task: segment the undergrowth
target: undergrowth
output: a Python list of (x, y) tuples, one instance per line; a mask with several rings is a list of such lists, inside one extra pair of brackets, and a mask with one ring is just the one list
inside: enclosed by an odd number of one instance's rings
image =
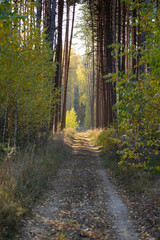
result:
[(9, 151), (10, 152), (11, 151), (11, 147), (8, 147), (7, 144), (4, 144), (0, 143), (0, 164), (3, 160), (4, 159), (5, 159)]
[(147, 191), (149, 195), (150, 194), (156, 199), (160, 199), (160, 194), (159, 187), (158, 183), (160, 183), (160, 179), (158, 171), (155, 170), (159, 163), (157, 163), (157, 159), (152, 158), (152, 160), (150, 163), (150, 170), (140, 167), (139, 168), (134, 166), (135, 165), (129, 164), (124, 167), (124, 166), (120, 164), (121, 160), (119, 155), (117, 154), (119, 150), (119, 146), (115, 140), (116, 139), (121, 137), (117, 135), (115, 128), (109, 128), (103, 131), (99, 129), (91, 130), (87, 131), (87, 135), (91, 140), (92, 144), (96, 144), (101, 147), (102, 147), (102, 152), (105, 163), (105, 167), (111, 170), (112, 175), (113, 175), (118, 178), (119, 183), (125, 185), (131, 194), (140, 193)]
[(74, 128), (68, 128), (64, 129), (64, 138), (66, 143), (68, 143), (72, 144), (73, 141), (75, 137), (76, 131)]
[(24, 150), (18, 151), (16, 156), (14, 160), (10, 159), (2, 162), (0, 166), (0, 239), (12, 239), (14, 231), (20, 222), (21, 217), (31, 208), (34, 201), (41, 195), (42, 191), (46, 189), (48, 185), (48, 181), (53, 175), (57, 170), (62, 159), (66, 158), (67, 154), (66, 155), (67, 149), (61, 139), (60, 140), (49, 140), (46, 144), (36, 148), (33, 146), (28, 148)]
[(128, 166), (127, 168), (123, 168), (118, 165), (118, 161), (117, 157), (114, 152), (109, 152), (111, 153), (106, 153), (105, 158), (105, 167), (111, 170), (112, 174), (113, 175), (118, 178), (118, 182), (127, 187), (127, 190), (132, 194), (138, 193), (142, 193), (147, 189), (151, 187), (153, 183), (153, 176), (146, 172), (142, 169), (133, 168), (132, 166)]
[(98, 145), (97, 140), (98, 142), (98, 138), (100, 134), (102, 131), (102, 129), (97, 129), (99, 128), (92, 130), (88, 130), (86, 133), (87, 137), (90, 138), (92, 145)]
[(107, 128), (107, 129), (100, 133), (97, 139), (97, 144), (103, 147), (103, 152), (105, 153), (113, 150), (114, 149), (115, 151), (115, 145), (116, 147), (114, 140), (114, 138), (116, 134), (116, 130), (113, 128)]

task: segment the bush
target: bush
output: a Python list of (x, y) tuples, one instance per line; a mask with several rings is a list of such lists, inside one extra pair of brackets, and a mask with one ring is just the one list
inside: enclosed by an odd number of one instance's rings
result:
[(98, 145), (102, 145), (104, 148), (104, 152), (108, 152), (114, 149), (115, 147), (114, 137), (116, 133), (115, 129), (113, 128), (107, 128), (107, 129), (100, 133), (100, 135), (98, 137), (97, 141)]

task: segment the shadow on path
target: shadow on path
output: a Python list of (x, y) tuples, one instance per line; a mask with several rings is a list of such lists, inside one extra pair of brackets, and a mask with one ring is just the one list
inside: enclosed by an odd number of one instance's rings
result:
[(104, 166), (103, 162), (99, 155), (100, 151), (95, 147), (91, 146), (89, 139), (84, 134), (80, 133), (75, 138), (71, 151), (72, 152), (70, 161), (64, 161), (64, 165), (60, 170), (57, 176), (52, 181), (52, 187), (43, 197), (40, 202), (36, 204), (33, 210), (33, 218), (25, 219), (23, 226), (20, 230), (20, 235), (16, 239), (26, 240), (33, 239), (42, 239), (46, 240), (53, 239), (62, 240), (73, 239), (78, 240), (82, 239), (86, 240), (99, 239), (103, 240), (107, 239), (112, 240), (139, 240), (140, 238), (135, 228), (133, 220), (129, 217), (129, 212), (126, 205), (116, 191), (116, 187), (111, 182), (108, 178)]

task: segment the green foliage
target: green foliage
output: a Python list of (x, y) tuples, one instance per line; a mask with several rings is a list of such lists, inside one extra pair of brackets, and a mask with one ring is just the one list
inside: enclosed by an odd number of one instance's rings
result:
[[(147, 167), (147, 166), (154, 156), (158, 157), (159, 153), (160, 138), (159, 137), (159, 129), (160, 125), (159, 120), (159, 113), (160, 109), (157, 103), (160, 102), (160, 97), (157, 88), (150, 84), (151, 73), (149, 74), (142, 74), (138, 81), (131, 80), (135, 77), (132, 75), (124, 74), (121, 76), (119, 76), (119, 80), (117, 86), (119, 96), (119, 100), (115, 106), (118, 110), (117, 127), (122, 136), (121, 138), (115, 140), (116, 143), (119, 144), (119, 149), (117, 153), (121, 156), (121, 160), (119, 163), (119, 165), (123, 166), (127, 164), (131, 165), (138, 167)], [(130, 81), (127, 80), (130, 79)]]
[(104, 147), (104, 152), (108, 152), (113, 150), (115, 147), (115, 143), (114, 139), (116, 132), (117, 131), (113, 128), (107, 128), (107, 129), (100, 133), (100, 135), (98, 137), (97, 141), (98, 145), (100, 145)]
[[(1, 91), (0, 96), (0, 102), (1, 116), (3, 123), (3, 129), (5, 125), (5, 139), (9, 138), (12, 140), (14, 136), (15, 129), (17, 128), (17, 134), (18, 136), (17, 141), (22, 142), (37, 138), (38, 133), (43, 129), (47, 130), (50, 116), (50, 109), (51, 103), (50, 94), (53, 87), (51, 79), (52, 81), (56, 66), (50, 60), (52, 57), (52, 52), (49, 45), (46, 41), (46, 37), (44, 33), (40, 33), (39, 29), (36, 28), (33, 19), (35, 19), (35, 12), (33, 11), (35, 4), (32, 0), (25, 3), (25, 10), (22, 17), (18, 15), (14, 3), (8, 3), (8, 1), (3, 1), (0, 5), (2, 12), (0, 30), (1, 39), (0, 46), (1, 50), (0, 59), (1, 72), (0, 79), (0, 87)], [(17, 113), (17, 123), (15, 123), (15, 117)], [(54, 98), (56, 97), (57, 92), (56, 90)], [(20, 8), (19, 3), (17, 3), (19, 8)]]
[(142, 57), (141, 56), (140, 64), (145, 64), (143, 63), (149, 64), (149, 65), (151, 69), (151, 76), (150, 81), (153, 86), (158, 90), (160, 90), (160, 78), (159, 80), (160, 72), (160, 29), (159, 25), (160, 17), (160, 9), (155, 10), (153, 3), (152, 5), (150, 4), (151, 5), (147, 8), (146, 9), (144, 5), (141, 9), (141, 15), (143, 16), (140, 20), (140, 24), (141, 28), (146, 34), (146, 39), (144, 43), (143, 48), (140, 49)]
[(79, 127), (79, 125), (77, 121), (77, 115), (73, 107), (70, 111), (67, 111), (66, 116), (66, 128), (71, 128), (75, 129)]
[[(117, 87), (118, 101), (114, 107), (117, 112), (117, 120), (116, 125), (121, 137), (115, 138), (115, 142), (120, 146), (117, 152), (120, 156), (119, 166), (127, 170), (128, 165), (137, 168), (144, 168), (150, 171), (153, 157), (154, 158), (158, 159), (160, 154), (159, 150), (160, 142), (160, 124), (159, 120), (160, 106), (159, 108), (160, 98), (159, 89), (160, 83), (159, 75), (160, 63), (160, 43), (159, 14), (159, 10), (155, 11), (155, 9), (150, 7), (145, 8), (145, 3), (140, 4), (136, 0), (135, 2), (129, 1), (133, 4), (132, 8), (138, 6), (140, 9), (140, 16), (137, 20), (136, 24), (138, 24), (142, 32), (144, 31), (145, 36), (145, 40), (142, 46), (138, 49), (134, 48), (134, 54), (140, 56), (139, 74), (138, 79), (132, 72), (113, 74), (111, 74), (105, 77), (109, 79), (108, 81), (117, 81)], [(113, 46), (115, 50), (115, 54), (117, 53), (120, 46)], [(158, 170), (155, 172), (158, 173), (160, 163), (157, 162), (157, 166), (153, 167)], [(147, 70), (147, 65), (149, 64), (150, 68), (151, 69)], [(146, 69), (146, 71), (142, 71), (142, 69)]]
[(98, 145), (99, 147), (103, 147), (105, 153), (109, 153), (110, 152), (114, 149), (115, 149), (115, 142), (116, 130), (112, 127), (110, 128), (108, 128), (104, 130), (100, 129), (89, 130), (86, 132), (87, 138), (88, 136), (91, 140), (91, 143), (94, 145)]

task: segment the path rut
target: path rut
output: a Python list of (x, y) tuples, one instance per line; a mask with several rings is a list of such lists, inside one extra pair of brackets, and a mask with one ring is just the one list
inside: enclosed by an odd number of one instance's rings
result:
[(16, 238), (20, 240), (39, 239), (47, 240), (52, 239), (63, 240), (71, 239), (79, 240), (84, 239), (89, 240), (98, 239), (103, 240), (107, 239), (112, 240), (139, 240), (141, 239), (136, 229), (134, 222), (131, 218), (127, 207), (118, 193), (115, 187), (108, 177), (105, 169), (103, 161), (99, 156), (99, 152), (95, 147), (91, 146), (89, 139), (82, 133), (75, 138), (72, 148), (72, 152), (70, 161), (66, 163), (53, 180), (51, 184), (51, 189), (46, 193), (38, 204), (34, 208), (32, 212), (32, 218), (25, 219), (19, 233)]

